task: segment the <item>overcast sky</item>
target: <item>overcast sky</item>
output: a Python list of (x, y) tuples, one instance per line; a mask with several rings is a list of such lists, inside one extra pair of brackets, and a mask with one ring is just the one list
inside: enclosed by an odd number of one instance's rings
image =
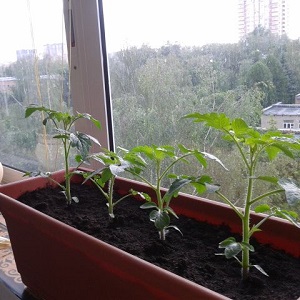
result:
[[(195, 45), (199, 46), (209, 43), (233, 43), (238, 41), (237, 20), (238, 0), (107, 0), (103, 0), (107, 35), (106, 33), (108, 51), (113, 52), (129, 46), (147, 44), (152, 47), (160, 47), (168, 42), (191, 46)], [(16, 49), (31, 49), (36, 48), (42, 51), (42, 45), (61, 42), (64, 28), (62, 21), (62, 0), (0, 0), (0, 31), (1, 37), (0, 62), (16, 60)], [(290, 13), (292, 33), (291, 38), (298, 38), (300, 34), (300, 19), (298, 15), (300, 11), (300, 0), (288, 0), (292, 3)], [(31, 38), (30, 23), (30, 14), (34, 32), (34, 39)]]

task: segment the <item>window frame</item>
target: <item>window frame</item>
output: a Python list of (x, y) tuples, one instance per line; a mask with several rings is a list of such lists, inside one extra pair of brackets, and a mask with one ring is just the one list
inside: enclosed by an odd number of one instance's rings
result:
[(101, 122), (101, 129), (100, 131), (89, 122), (82, 121), (77, 124), (77, 129), (90, 134), (98, 139), (102, 147), (114, 150), (114, 138), (111, 101), (108, 76), (108, 66), (105, 42), (102, 0), (63, 0), (64, 6), (64, 12), (68, 50), (70, 77), (70, 87), (74, 111), (84, 112), (90, 114)]

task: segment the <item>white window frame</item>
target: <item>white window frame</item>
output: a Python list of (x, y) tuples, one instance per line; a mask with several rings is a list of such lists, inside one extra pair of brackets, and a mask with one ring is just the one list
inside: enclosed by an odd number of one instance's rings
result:
[(90, 113), (95, 118), (100, 120), (102, 128), (99, 132), (92, 124), (83, 121), (77, 125), (77, 129), (95, 136), (100, 142), (101, 146), (113, 150), (114, 148), (113, 139), (112, 118), (109, 92), (109, 88), (105, 81), (107, 82), (107, 62), (105, 50), (104, 37), (104, 32), (101, 32), (100, 26), (102, 15), (102, 8), (101, 1), (95, 0), (64, 0), (64, 11), (69, 58), (70, 79), (70, 83), (73, 106), (75, 111)]
[(293, 129), (294, 127), (294, 120), (284, 120), (283, 123), (283, 128), (286, 129)]

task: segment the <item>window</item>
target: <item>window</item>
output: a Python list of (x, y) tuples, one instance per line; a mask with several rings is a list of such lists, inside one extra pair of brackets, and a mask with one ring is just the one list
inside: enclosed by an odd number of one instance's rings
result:
[(47, 135), (51, 130), (50, 126), (46, 131), (41, 127), (42, 121), (41, 116), (36, 116), (29, 120), (25, 120), (24, 116), (25, 108), (30, 104), (44, 105), (56, 109), (72, 109), (72, 105), (69, 90), (69, 83), (68, 60), (62, 9), (62, 2), (58, 0), (49, 1), (41, 0), (24, 1), (20, 0), (13, 0), (9, 1), (2, 1), (0, 5), (0, 23), (2, 43), (0, 54), (0, 129), (1, 133), (0, 154), (0, 161), (5, 164), (21, 170), (30, 170), (39, 169), (48, 170), (60, 167), (60, 163), (55, 159), (59, 150), (58, 146), (47, 141)]
[[(299, 19), (296, 12), (300, 10), (291, 6), (288, 36), (280, 36), (280, 19), (271, 25), (265, 20), (258, 21), (258, 9), (253, 7), (253, 1), (240, 5), (245, 0), (209, 0), (205, 1), (187, 0), (144, 1), (134, 0), (26, 0), (11, 0), (0, 3), (0, 23), (6, 15), (15, 15), (15, 7), (20, 7), (16, 31), (6, 32), (2, 39), (7, 48), (11, 43), (11, 36), (15, 36), (14, 41), (38, 41), (39, 29), (44, 33), (51, 27), (51, 33), (58, 32), (59, 39), (52, 39), (52, 35), (43, 34), (39, 37), (50, 38), (40, 45), (64, 44), (69, 47), (68, 63), (63, 83), (66, 99), (59, 97), (59, 102), (69, 100), (67, 108), (90, 113), (102, 123), (102, 131), (90, 133), (98, 137), (103, 147), (111, 148), (121, 146), (127, 148), (140, 144), (184, 144), (188, 147), (198, 147), (213, 153), (230, 165), (234, 158), (234, 153), (212, 132), (180, 119), (183, 115), (196, 111), (205, 112), (215, 111), (224, 112), (232, 117), (241, 117), (253, 126), (260, 126), (261, 109), (280, 101), (292, 104), (295, 96), (300, 90), (300, 64)], [(17, 93), (11, 94), (0, 89), (1, 109), (0, 130), (6, 133), (1, 136), (0, 160), (4, 163), (22, 170), (39, 168), (35, 152), (38, 135), (28, 126), (37, 127), (22, 118), (25, 104), (38, 99), (35, 97), (20, 101)], [(54, 76), (60, 72), (49, 72), (45, 66), (37, 75), (33, 72), (28, 74), (28, 89), (31, 93), (37, 78), (41, 83), (44, 100), (49, 102), (50, 83), (62, 77)], [(1, 65), (1, 77), (5, 82), (5, 88), (21, 93), (20, 81), (13, 82), (16, 77), (11, 66), (18, 61), (17, 57)], [(9, 52), (14, 54), (16, 50), (24, 50), (29, 60), (37, 57), (39, 62), (43, 59), (44, 48), (35, 52), (36, 46), (18, 44)], [(212, 166), (211, 175), (224, 186), (229, 186), (235, 174), (221, 175), (217, 167)], [(62, 2), (67, 31), (66, 40), (62, 35), (63, 30)], [(240, 189), (233, 187), (237, 192), (232, 191), (232, 199), (240, 199)], [(92, 131), (88, 124), (81, 124), (79, 130)], [(34, 40), (29, 29), (25, 34), (20, 29), (30, 28), (31, 20)], [(17, 116), (6, 114), (14, 109), (18, 112)], [(256, 24), (269, 24), (269, 29)], [(279, 31), (270, 33), (271, 28)], [(44, 52), (51, 54), (51, 48)], [(31, 19), (28, 14), (30, 5)], [(294, 1), (291, 5), (299, 5)]]
[[(97, 1), (90, 1), (88, 5), (81, 5), (81, 1), (61, 0), (13, 0), (0, 3), (0, 22), (2, 35), (2, 46), (0, 50), (0, 123), (1, 136), (0, 151), (0, 161), (4, 164), (20, 170), (30, 171), (39, 170), (50, 171), (61, 168), (61, 163), (58, 159), (61, 148), (47, 135), (52, 133), (49, 127), (46, 132), (42, 124), (42, 117), (37, 114), (29, 120), (24, 118), (25, 108), (30, 104), (37, 104), (60, 110), (71, 110), (90, 113), (102, 122), (102, 131), (94, 133), (104, 147), (109, 147), (110, 141), (107, 134), (107, 129), (109, 125), (107, 114), (108, 107), (105, 103), (105, 86), (103, 76), (101, 46), (99, 30), (99, 12)], [(90, 131), (89, 124), (82, 122), (78, 130)], [(91, 45), (87, 46), (91, 36), (93, 41)], [(12, 15), (15, 21), (11, 23)], [(67, 51), (69, 41), (69, 55)]]
[(284, 120), (284, 125), (283, 123), (284, 129), (293, 129), (294, 127), (294, 121), (292, 120)]

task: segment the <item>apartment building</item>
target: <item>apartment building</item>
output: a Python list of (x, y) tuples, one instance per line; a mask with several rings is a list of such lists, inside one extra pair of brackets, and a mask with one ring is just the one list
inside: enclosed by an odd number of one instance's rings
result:
[(268, 107), (263, 109), (261, 119), (261, 127), (264, 129), (277, 129), (285, 131), (289, 131), (298, 132), (300, 131), (300, 94), (295, 95), (295, 104), (284, 104), (279, 102)]
[(256, 27), (260, 26), (265, 28), (269, 30), (274, 34), (282, 35), (284, 34), (288, 34), (289, 24), (288, 25), (289, 17), (289, 0), (239, 0), (238, 4), (239, 24), (239, 38), (242, 38), (249, 33), (251, 33)]

